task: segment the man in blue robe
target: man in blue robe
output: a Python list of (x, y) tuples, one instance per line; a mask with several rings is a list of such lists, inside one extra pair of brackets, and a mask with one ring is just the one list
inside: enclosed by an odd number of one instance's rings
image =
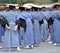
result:
[(41, 40), (42, 42), (43, 36), (43, 25), (44, 21), (43, 20), (45, 16), (44, 15), (42, 11), (38, 11), (38, 16), (39, 20), (40, 28)]
[(15, 24), (17, 23), (15, 23), (17, 19), (17, 14), (15, 10), (15, 6), (11, 6), (13, 5), (9, 6), (9, 8), (10, 10), (4, 14), (2, 16), (6, 19), (7, 19), (9, 25), (6, 24), (5, 26), (5, 30), (4, 39), (5, 39), (4, 46), (5, 48), (11, 50), (11, 48), (17, 47), (17, 50), (22, 50), (20, 48), (19, 41), (19, 37), (17, 27), (18, 29), (18, 25)]
[(60, 43), (60, 26), (59, 28), (60, 24), (60, 11), (57, 9), (59, 8), (58, 5), (53, 6), (55, 7), (55, 11), (54, 9), (53, 14), (55, 16), (51, 16), (54, 18), (53, 29), (53, 41), (54, 45), (58, 45), (56, 44)]
[[(30, 13), (30, 9), (29, 11), (25, 11), (25, 9), (23, 8), (19, 16), (17, 17), (20, 18), (21, 18), (25, 20), (26, 22), (26, 29), (24, 33), (24, 29), (22, 30), (21, 29), (20, 27), (20, 29), (21, 31), (20, 32), (22, 31), (22, 34), (23, 32), (22, 36), (23, 34), (23, 39), (24, 47), (27, 48), (31, 48), (29, 46), (33, 47), (34, 41), (33, 33), (33, 29), (32, 20), (31, 22), (32, 17)], [(27, 10), (27, 9), (26, 8), (26, 10)]]
[[(2, 17), (0, 15), (0, 44), (2, 44), (2, 32), (3, 34), (2, 29), (2, 21), (1, 23)], [(0, 48), (2, 48), (1, 45)]]
[(40, 26), (39, 22), (40, 18), (38, 12), (38, 8), (36, 7), (32, 7), (33, 11), (31, 13), (33, 21), (33, 26), (34, 38), (34, 46), (39, 46), (41, 41), (41, 37), (40, 30)]
[(46, 7), (42, 7), (42, 9), (41, 10), (44, 15), (43, 22), (44, 22), (42, 26), (43, 31), (42, 29), (43, 37), (43, 41), (46, 41), (48, 37), (49, 33), (48, 35), (48, 24), (47, 20), (50, 18), (49, 13), (49, 11), (46, 11)]

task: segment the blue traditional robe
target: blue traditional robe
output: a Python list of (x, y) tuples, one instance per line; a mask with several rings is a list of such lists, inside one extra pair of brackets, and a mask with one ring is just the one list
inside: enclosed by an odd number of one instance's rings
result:
[[(19, 38), (20, 46), (22, 43), (21, 42), (23, 39), (24, 32), (24, 28), (20, 26), (19, 26), (18, 30)], [(19, 20), (21, 18), (25, 20), (25, 18), (23, 18), (22, 14), (24, 13), (22, 12), (18, 12), (17, 20)]]
[(9, 24), (10, 30), (6, 28), (5, 27), (5, 32), (4, 37), (5, 41), (4, 44), (5, 48), (17, 47), (21, 46), (19, 44), (19, 40), (18, 31), (16, 30), (15, 32), (14, 29), (15, 23), (17, 19), (17, 13), (14, 11), (11, 10), (7, 12), (3, 15), (4, 17), (5, 18), (6, 18)]
[(47, 11), (44, 12), (42, 11), (44, 15), (43, 22), (44, 20), (44, 22), (41, 27), (43, 28), (41, 28), (42, 30), (42, 36), (44, 37), (42, 37), (44, 41), (47, 40), (48, 36), (48, 25), (47, 20), (49, 19), (49, 15)]
[(53, 29), (53, 43), (60, 43), (60, 11), (56, 10), (55, 13), (56, 13), (54, 17), (55, 19), (54, 18)]
[[(0, 43), (2, 43), (2, 39), (3, 31), (2, 22), (0, 20)], [(0, 16), (1, 18), (1, 13), (3, 12), (0, 12)]]
[[(23, 35), (23, 42), (24, 42), (24, 46), (27, 46), (27, 45), (33, 45), (34, 44), (34, 37), (33, 37), (33, 25), (32, 25), (31, 19), (32, 19), (32, 17), (31, 15), (30, 12), (22, 11), (20, 15), (21, 15), (20, 18), (25, 19), (26, 20), (26, 31), (25, 32), (24, 31), (20, 29), (20, 32), (23, 32), (21, 33)], [(22, 33), (23, 33), (23, 34)]]
[(0, 21), (0, 43), (2, 43), (2, 25)]
[(39, 22), (40, 18), (38, 14), (38, 12), (35, 12), (35, 11), (30, 14), (32, 14), (33, 22), (34, 20), (33, 26), (34, 38), (34, 45), (38, 45), (37, 46), (39, 45), (41, 40), (40, 27)]

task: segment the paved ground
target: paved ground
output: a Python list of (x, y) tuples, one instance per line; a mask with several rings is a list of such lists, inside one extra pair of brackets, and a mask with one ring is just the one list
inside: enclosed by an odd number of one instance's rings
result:
[(0, 49), (0, 53), (60, 53), (60, 46), (53, 46), (53, 45), (46, 42), (42, 42), (40, 45), (40, 47), (36, 47), (33, 49), (23, 49), (20, 51), (7, 51), (3, 49)]

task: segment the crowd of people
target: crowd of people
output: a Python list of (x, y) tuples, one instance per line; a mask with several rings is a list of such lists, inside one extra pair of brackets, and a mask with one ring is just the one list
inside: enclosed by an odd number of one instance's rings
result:
[(26, 7), (28, 8), (22, 6), (17, 9), (16, 10), (15, 6), (11, 5), (9, 5), (8, 9), (7, 7), (4, 9), (0, 9), (0, 48), (2, 48), (1, 44), (3, 43), (2, 37), (4, 37), (4, 46), (3, 44), (4, 47), (3, 48), (10, 50), (12, 50), (12, 48), (17, 48), (17, 50), (21, 50), (21, 46), (23, 41), (23, 46), (24, 48), (28, 48), (39, 47), (40, 43), (43, 42), (48, 41), (49, 39), (49, 43), (51, 43), (56, 46), (56, 44), (57, 46), (59, 42), (60, 44), (60, 4), (56, 4), (50, 8), (43, 7), (41, 8), (33, 6), (30, 8)]

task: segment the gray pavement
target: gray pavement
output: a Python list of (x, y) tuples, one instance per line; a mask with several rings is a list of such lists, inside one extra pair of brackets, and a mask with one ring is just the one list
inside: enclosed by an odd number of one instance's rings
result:
[(60, 53), (60, 46), (55, 46), (52, 44), (50, 44), (46, 42), (42, 42), (40, 45), (40, 47), (36, 47), (32, 49), (23, 49), (23, 47), (21, 51), (7, 51), (3, 49), (0, 49), (0, 53)]

